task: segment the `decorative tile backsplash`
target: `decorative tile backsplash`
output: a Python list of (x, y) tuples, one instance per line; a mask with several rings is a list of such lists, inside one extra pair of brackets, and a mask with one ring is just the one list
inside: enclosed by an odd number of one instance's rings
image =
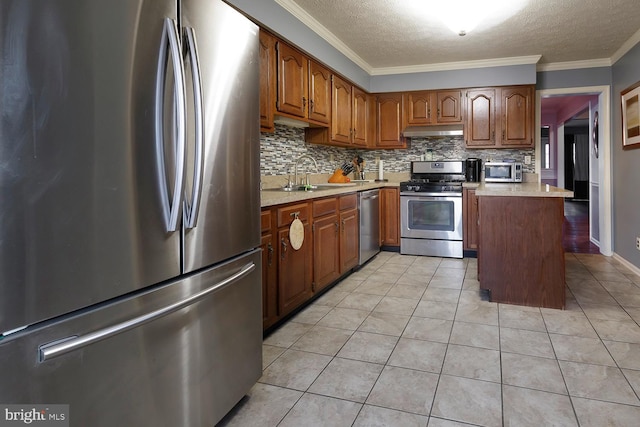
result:
[[(433, 160), (465, 159), (470, 157), (481, 158), (483, 162), (494, 161), (511, 160), (524, 163), (524, 156), (531, 156), (533, 162), (528, 165), (523, 165), (525, 172), (535, 173), (535, 149), (491, 149), (469, 150), (465, 148), (463, 136), (458, 136), (442, 138), (415, 138), (410, 141), (408, 149), (384, 150), (375, 150), (351, 149), (304, 143), (304, 130), (277, 124), (275, 133), (261, 133), (261, 175), (284, 175), (293, 174), (294, 162), (300, 155), (307, 154), (313, 157), (318, 163), (318, 173), (330, 173), (344, 162), (350, 162), (357, 154), (365, 160), (365, 172), (376, 172), (376, 158), (383, 160), (385, 172), (408, 172), (410, 168), (410, 161), (421, 160), (421, 156), (432, 150), (432, 156)], [(312, 163), (306, 160), (301, 168), (305, 172), (315, 173)]]

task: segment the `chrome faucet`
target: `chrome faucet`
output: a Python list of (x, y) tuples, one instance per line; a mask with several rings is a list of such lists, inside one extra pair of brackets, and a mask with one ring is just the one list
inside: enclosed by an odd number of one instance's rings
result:
[[(309, 155), (308, 154), (304, 154), (297, 158), (295, 162), (294, 175), (294, 185), (299, 185), (298, 180), (298, 165), (301, 160), (307, 158), (313, 161), (314, 165), (315, 165), (316, 173), (319, 173), (319, 171), (317, 163), (315, 159)], [(309, 177), (307, 172), (307, 180), (306, 185), (309, 185)]]

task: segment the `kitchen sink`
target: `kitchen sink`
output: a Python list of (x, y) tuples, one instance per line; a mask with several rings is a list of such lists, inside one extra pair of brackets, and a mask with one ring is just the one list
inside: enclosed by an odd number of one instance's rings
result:
[(331, 189), (332, 187), (327, 186), (307, 185), (309, 186), (302, 185), (297, 186), (289, 187), (283, 187), (265, 188), (261, 191), (273, 191), (294, 192), (311, 192)]

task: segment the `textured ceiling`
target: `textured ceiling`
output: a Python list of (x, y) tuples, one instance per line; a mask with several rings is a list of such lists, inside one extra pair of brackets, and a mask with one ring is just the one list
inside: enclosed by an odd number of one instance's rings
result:
[[(430, 0), (275, 0), (303, 20), (333, 44), (370, 72), (388, 68), (426, 66), (437, 64), (489, 60), (540, 55), (540, 64), (600, 60), (604, 66), (628, 40), (640, 35), (640, 0), (529, 0), (519, 12), (507, 18), (498, 13), (489, 18), (464, 37), (456, 35), (437, 20), (429, 11)], [(410, 8), (409, 4), (418, 2), (424, 6), (420, 9)], [(455, 0), (437, 0), (448, 2)]]

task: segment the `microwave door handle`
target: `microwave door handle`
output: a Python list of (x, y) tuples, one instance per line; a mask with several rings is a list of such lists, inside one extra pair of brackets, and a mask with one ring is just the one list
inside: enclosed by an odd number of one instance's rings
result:
[(197, 221), (201, 199), (202, 178), (203, 168), (204, 134), (204, 113), (201, 75), (199, 57), (194, 29), (188, 26), (185, 30), (187, 44), (186, 48), (191, 64), (195, 113), (195, 145), (194, 166), (193, 181), (191, 199), (190, 207), (185, 199), (185, 210), (186, 228), (193, 228), (197, 225)]
[[(177, 231), (183, 190), (186, 134), (186, 97), (184, 73), (184, 65), (182, 59), (177, 26), (176, 22), (170, 18), (165, 18), (161, 40), (156, 79), (155, 132), (157, 178), (167, 233)], [(170, 50), (169, 54), (174, 74), (175, 117), (176, 125), (173, 147), (175, 158), (175, 175), (172, 189), (173, 193), (170, 200), (167, 175), (166, 171), (164, 131), (164, 93), (166, 77), (167, 45)]]

